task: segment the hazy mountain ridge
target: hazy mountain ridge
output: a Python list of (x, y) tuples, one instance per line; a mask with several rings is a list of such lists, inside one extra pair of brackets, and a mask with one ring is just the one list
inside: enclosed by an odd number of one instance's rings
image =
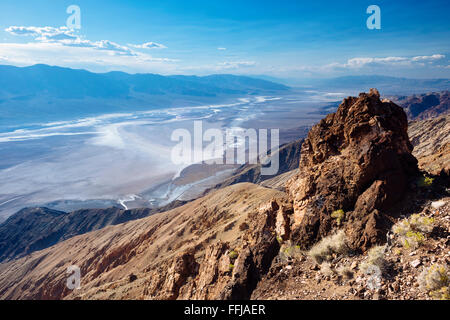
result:
[(36, 65), (22, 68), (2, 65), (0, 69), (0, 97), (4, 99), (10, 99), (25, 98), (31, 95), (47, 94), (57, 98), (65, 98), (69, 99), (89, 97), (98, 98), (129, 98), (133, 93), (162, 94), (170, 94), (214, 96), (220, 94), (250, 94), (265, 90), (288, 90), (289, 87), (264, 80), (241, 76), (222, 74), (212, 75), (203, 77), (174, 75), (175, 76), (166, 76), (155, 74), (129, 74), (122, 72), (94, 73), (80, 69), (73, 69), (43, 65)]
[[(378, 88), (384, 95), (405, 94), (419, 94), (424, 92), (448, 90), (450, 87), (450, 79), (418, 79), (397, 77), (377, 75), (360, 75), (356, 76), (345, 76), (333, 78), (317, 79), (306, 79), (281, 82), (289, 85), (315, 89), (320, 89), (327, 92), (339, 90), (342, 90), (349, 93), (355, 93), (363, 91), (367, 91), (372, 87)], [(265, 78), (268, 79), (277, 79), (275, 78)]]
[(202, 77), (192, 76), (164, 76), (156, 74), (128, 74), (123, 72), (93, 73), (89, 71), (41, 65), (36, 65), (22, 68), (2, 65), (0, 69), (0, 109), (2, 113), (0, 125), (15, 124), (22, 124), (34, 122), (64, 120), (107, 113), (136, 111), (172, 107), (223, 102), (225, 99), (236, 98), (248, 95), (270, 94), (289, 91), (289, 87), (268, 81), (242, 76), (224, 75), (214, 75)]
[[(443, 91), (422, 93), (423, 94), (403, 95), (386, 95), (385, 98), (391, 100), (400, 106), (404, 108), (409, 120), (422, 120), (450, 113), (450, 94), (448, 90)], [(325, 115), (336, 110), (341, 102), (334, 102), (320, 108), (314, 113)]]

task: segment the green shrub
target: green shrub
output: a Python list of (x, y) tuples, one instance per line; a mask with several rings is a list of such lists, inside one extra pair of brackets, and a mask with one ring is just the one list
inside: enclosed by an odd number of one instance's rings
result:
[(233, 260), (237, 258), (238, 257), (238, 253), (234, 250), (229, 253), (229, 258)]
[(423, 233), (420, 232), (408, 231), (405, 236), (404, 242), (404, 246), (407, 248), (416, 248), (423, 244), (424, 240), (425, 242), (425, 237)]
[(420, 187), (428, 187), (432, 186), (434, 179), (435, 178), (426, 177), (428, 176), (423, 176), (418, 179), (417, 185)]
[(346, 242), (346, 238), (345, 234), (343, 230), (339, 230), (336, 234), (326, 237), (321, 240), (315, 245), (310, 249), (309, 254), (319, 265), (323, 262), (330, 261), (333, 259), (333, 254), (337, 256), (340, 255), (342, 256), (348, 254), (349, 250)]
[(425, 235), (431, 233), (434, 227), (434, 219), (425, 216), (420, 214), (413, 214), (408, 218), (400, 221), (396, 223), (393, 227), (393, 231), (397, 236), (400, 243), (406, 248), (416, 248), (422, 244), (425, 240)]
[(334, 211), (331, 215), (332, 218), (336, 219), (337, 225), (340, 226), (345, 217), (345, 212), (341, 209)]
[(420, 289), (428, 294), (432, 299), (450, 300), (450, 276), (449, 269), (443, 265), (435, 264), (427, 268), (424, 269), (419, 276), (418, 280)]
[(229, 270), (232, 271), (233, 271), (234, 268), (234, 264), (229, 264)]

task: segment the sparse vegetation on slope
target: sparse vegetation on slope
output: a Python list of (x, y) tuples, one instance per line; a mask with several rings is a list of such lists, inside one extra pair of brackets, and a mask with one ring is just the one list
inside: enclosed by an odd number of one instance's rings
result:
[(387, 262), (385, 256), (387, 247), (384, 245), (382, 246), (376, 246), (372, 248), (368, 251), (367, 258), (361, 265), (360, 268), (362, 272), (367, 273), (370, 269), (374, 267), (379, 269), (383, 273), (386, 269)]
[(413, 215), (398, 222), (393, 227), (393, 232), (397, 237), (397, 241), (402, 244), (406, 248), (416, 248), (422, 244), (425, 240), (426, 235), (432, 232), (434, 225), (434, 219), (418, 214), (413, 214)]
[(435, 299), (446, 300), (450, 300), (450, 272), (448, 266), (435, 264), (428, 268), (424, 268), (418, 279), (419, 284), (421, 289)]
[(321, 240), (309, 250), (309, 255), (319, 264), (330, 261), (338, 256), (343, 256), (349, 252), (349, 248), (346, 242), (346, 236), (344, 230), (339, 230), (336, 234), (326, 237)]

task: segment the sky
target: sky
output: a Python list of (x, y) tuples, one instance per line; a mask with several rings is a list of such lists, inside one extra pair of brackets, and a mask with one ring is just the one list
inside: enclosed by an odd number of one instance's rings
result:
[[(450, 78), (450, 25), (448, 0), (414, 1), (344, 0), (340, 1), (228, 0), (139, 1), (135, 0), (0, 0), (0, 64), (26, 66), (39, 63), (104, 72), (115, 70), (133, 73), (186, 74), (202, 75), (220, 73), (263, 75), (288, 79), (319, 78), (352, 75), (384, 75), (413, 78)], [(366, 11), (371, 4), (380, 7), (380, 29), (368, 29), (366, 21), (372, 14)], [(67, 24), (67, 19), (73, 14), (67, 13), (67, 8), (75, 4), (80, 10), (80, 29), (73, 29), (73, 24)]]

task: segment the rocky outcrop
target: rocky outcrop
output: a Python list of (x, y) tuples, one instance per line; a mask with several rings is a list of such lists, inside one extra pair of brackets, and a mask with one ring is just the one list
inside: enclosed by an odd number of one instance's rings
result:
[(234, 300), (249, 299), (261, 278), (266, 274), (279, 251), (279, 243), (275, 233), (277, 215), (287, 211), (280, 207), (279, 201), (274, 199), (258, 210), (251, 212), (245, 222), (249, 224), (248, 228), (243, 232), (240, 238), (233, 241), (219, 241), (210, 245), (205, 249), (204, 256), (194, 259), (193, 248), (174, 258), (166, 273), (158, 269), (152, 272), (150, 279), (159, 279), (146, 287), (145, 294), (153, 299), (180, 299), (211, 300), (215, 299), (226, 300)]
[(302, 147), (299, 173), (287, 183), (287, 191), (293, 202), (294, 211), (292, 221), (292, 239), (305, 249), (329, 234), (337, 227), (337, 221), (331, 216), (335, 210), (343, 210), (346, 214), (346, 229), (350, 246), (356, 250), (366, 250), (373, 245), (385, 239), (387, 209), (402, 198), (408, 187), (409, 180), (418, 173), (417, 161), (411, 154), (413, 148), (407, 134), (408, 123), (406, 115), (402, 108), (387, 100), (381, 101), (377, 90), (373, 89), (367, 94), (362, 92), (359, 97), (349, 97), (342, 102), (336, 113), (329, 115), (312, 128)]

